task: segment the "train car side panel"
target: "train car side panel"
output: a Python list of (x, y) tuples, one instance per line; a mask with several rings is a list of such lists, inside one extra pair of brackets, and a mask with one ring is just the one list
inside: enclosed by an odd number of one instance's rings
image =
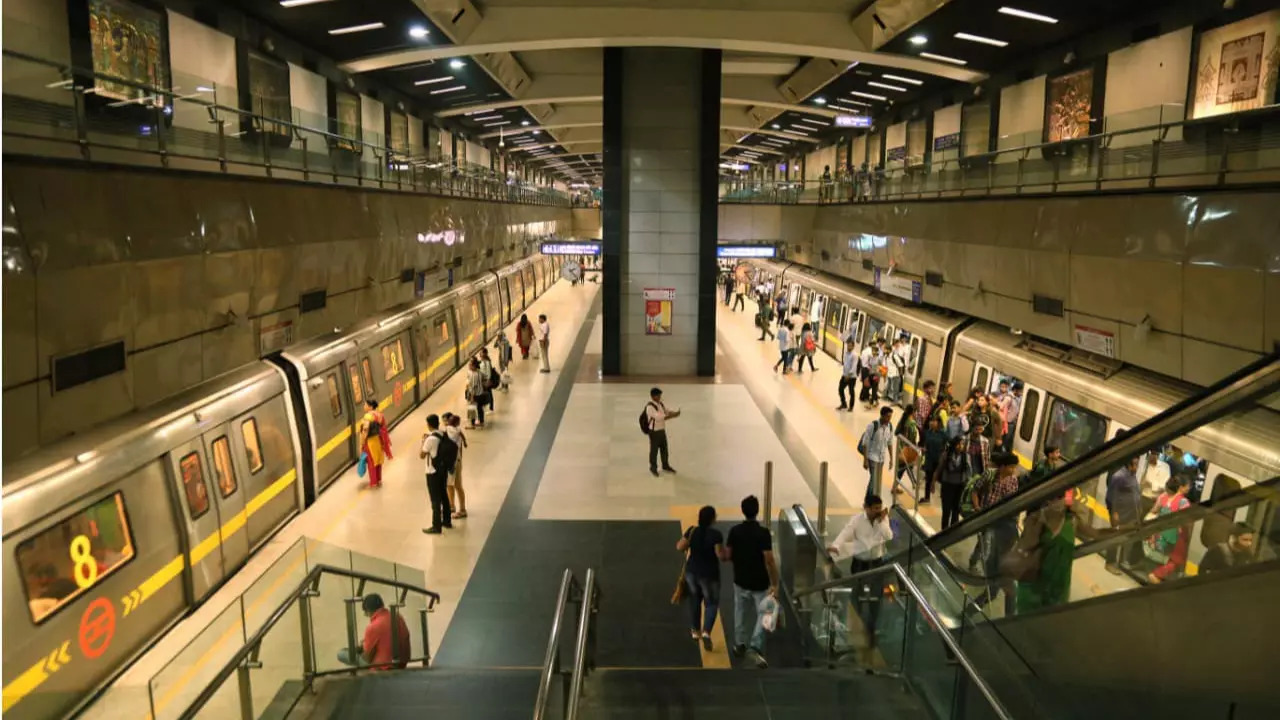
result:
[(304, 382), (310, 400), (312, 431), (315, 435), (317, 474), (317, 482), (322, 489), (338, 477), (355, 459), (352, 428), (354, 421), (355, 408), (363, 404), (364, 398), (363, 384), (355, 364), (340, 362), (314, 374)]
[(240, 484), (245, 493), (246, 524), (250, 551), (255, 550), (283, 523), (299, 511), (297, 496), (293, 489), (297, 476), (297, 461), (289, 436), (288, 417), (284, 397), (280, 396), (241, 415), (231, 422), (231, 445), (237, 456), (237, 468), (240, 472)]

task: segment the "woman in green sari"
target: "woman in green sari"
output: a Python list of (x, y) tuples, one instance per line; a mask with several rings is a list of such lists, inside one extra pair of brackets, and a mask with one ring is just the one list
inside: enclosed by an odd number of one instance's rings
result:
[(1040, 563), (1038, 572), (1033, 580), (1017, 582), (1016, 613), (1021, 614), (1066, 603), (1069, 599), (1073, 561), (1077, 534), (1090, 540), (1094, 534), (1087, 520), (1081, 518), (1074, 509), (1081, 503), (1074, 503), (1068, 508), (1064, 498), (1058, 498), (1047, 503), (1037, 512), (1029, 513), (1024, 531), (1039, 532)]

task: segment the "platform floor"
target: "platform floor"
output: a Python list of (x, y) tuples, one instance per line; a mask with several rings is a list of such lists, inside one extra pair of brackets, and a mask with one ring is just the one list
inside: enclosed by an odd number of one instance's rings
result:
[[(795, 502), (816, 513), (821, 462), (828, 462), (828, 538), (861, 503), (867, 479), (856, 451), (858, 437), (877, 411), (858, 405), (852, 413), (836, 411), (839, 363), (822, 353), (816, 355), (817, 372), (774, 374), (776, 342), (758, 342), (753, 310), (736, 313), (718, 305), (717, 374), (714, 378), (603, 379), (600, 374), (601, 330), (599, 286), (556, 284), (528, 312), (547, 314), (552, 325), (551, 374), (538, 373), (536, 360), (515, 360), (511, 393), (499, 393), (489, 429), (467, 432), (471, 445), (464, 454), (468, 517), (441, 536), (423, 535), (429, 512), (418, 447), (427, 413), (463, 412), (463, 376), (455, 376), (391, 432), (395, 458), (384, 470), (384, 488), (371, 491), (352, 469), (325, 491), (314, 506), (292, 521), (212, 598), (139, 661), (95, 707), (96, 716), (140, 720), (148, 717), (147, 681), (203, 628), (225, 624), (228, 630), (184, 669), (166, 671), (157, 693), (156, 719), (173, 717), (238, 645), (242, 631), (225, 610), (252, 582), (262, 589), (254, 602), (269, 609), (292, 587), (277, 561), (298, 538), (307, 537), (420, 570), (444, 600), (430, 617), (430, 644), (437, 666), (532, 669), (541, 666), (561, 573), (596, 568), (606, 600), (602, 605), (599, 665), (635, 667), (730, 667), (724, 621), (717, 624), (713, 651), (707, 653), (689, 639), (687, 610), (668, 603), (681, 562), (674, 544), (704, 504), (716, 506), (723, 530), (741, 520), (738, 503), (747, 494), (762, 494), (766, 461), (772, 465), (772, 514)], [(684, 412), (670, 423), (671, 462), (680, 473), (653, 478), (647, 470), (647, 441), (635, 422), (652, 385), (662, 385), (667, 404)], [(256, 706), (282, 682), (299, 677), (299, 642), (285, 639), (276, 648), (279, 660), (253, 673)], [(318, 657), (344, 644), (344, 625), (338, 602), (317, 611), (326, 637), (317, 640)], [(1113, 577), (1081, 561), (1073, 594), (1095, 593)], [(923, 522), (936, 523), (937, 509), (921, 508)], [(282, 576), (272, 584), (261, 581), (267, 569)], [(721, 597), (731, 623), (732, 593)]]

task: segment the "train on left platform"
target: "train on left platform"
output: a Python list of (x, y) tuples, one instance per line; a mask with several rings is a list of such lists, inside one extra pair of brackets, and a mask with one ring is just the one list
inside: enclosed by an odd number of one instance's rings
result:
[(397, 307), (349, 328), (305, 341), (203, 383), (155, 405), (37, 451), (4, 466), (3, 481), (3, 708), (6, 719), (42, 720), (75, 714), (165, 631), (211, 595), (285, 523), (314, 502), (358, 458), (355, 427), (366, 399), (376, 399), (391, 424), (399, 422), (556, 282), (560, 267), (552, 257), (536, 256), (475, 277), (432, 296)]

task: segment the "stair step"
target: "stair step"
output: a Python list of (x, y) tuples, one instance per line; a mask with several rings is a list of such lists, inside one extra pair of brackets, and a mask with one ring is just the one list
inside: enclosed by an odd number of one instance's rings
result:
[(332, 720), (359, 720), (384, 718), (398, 720), (428, 713), (453, 720), (487, 719), (506, 720), (527, 720), (536, 701), (539, 670), (433, 669), (380, 673), (369, 673), (353, 681), (335, 710), (328, 717)]

